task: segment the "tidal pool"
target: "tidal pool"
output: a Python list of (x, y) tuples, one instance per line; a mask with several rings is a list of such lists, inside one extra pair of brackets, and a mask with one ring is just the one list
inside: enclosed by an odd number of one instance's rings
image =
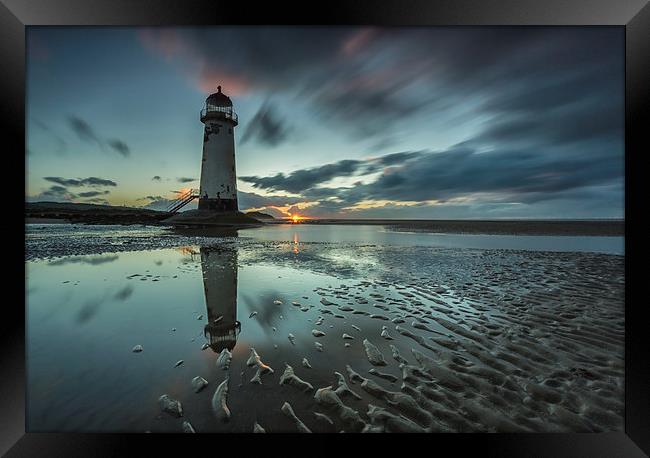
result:
[[(30, 432), (82, 431), (89, 432), (184, 432), (187, 421), (196, 432), (252, 432), (256, 424), (267, 432), (294, 432), (305, 428), (314, 432), (392, 432), (619, 431), (623, 430), (624, 342), (624, 256), (595, 252), (451, 247), (410, 243), (380, 243), (375, 232), (361, 241), (326, 236), (305, 226), (287, 236), (285, 227), (240, 231), (239, 237), (180, 236), (155, 228), (112, 228), (112, 232), (90, 227), (49, 228), (42, 225), (27, 232), (27, 427)], [(182, 417), (160, 403), (162, 395), (181, 404)], [(208, 385), (196, 393), (192, 380), (202, 377)]]

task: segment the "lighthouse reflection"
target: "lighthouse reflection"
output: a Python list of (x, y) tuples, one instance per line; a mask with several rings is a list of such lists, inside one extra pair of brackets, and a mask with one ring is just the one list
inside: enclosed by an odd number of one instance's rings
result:
[(235, 346), (241, 327), (240, 323), (237, 319), (237, 253), (236, 249), (220, 247), (200, 247), (200, 253), (207, 312), (207, 323), (204, 328), (204, 334), (210, 347), (214, 352), (219, 353), (225, 348), (231, 351)]

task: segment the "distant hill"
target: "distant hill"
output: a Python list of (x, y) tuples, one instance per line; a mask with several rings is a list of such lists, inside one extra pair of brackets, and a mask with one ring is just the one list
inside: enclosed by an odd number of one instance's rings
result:
[(245, 213), (247, 215), (254, 218), (263, 220), (266, 219), (274, 220), (275, 218), (271, 215), (265, 213), (254, 211), (253, 212), (249, 212)]
[(80, 203), (39, 202), (27, 202), (25, 205), (25, 218), (42, 218), (59, 219), (90, 224), (156, 224), (170, 215), (165, 212), (141, 208), (103, 205)]

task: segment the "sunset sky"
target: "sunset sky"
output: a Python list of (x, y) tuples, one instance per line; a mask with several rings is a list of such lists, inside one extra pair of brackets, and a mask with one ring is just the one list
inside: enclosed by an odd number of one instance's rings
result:
[(179, 189), (198, 188), (203, 134), (199, 113), (206, 97), (220, 85), (232, 100), (240, 121), (235, 133), (240, 210), (257, 209), (279, 216), (289, 213), (320, 217), (371, 218), (623, 218), (624, 172), (624, 29), (605, 27), (420, 28), (276, 27), (137, 28), (28, 27), (27, 40), (27, 200), (102, 203), (163, 209)]

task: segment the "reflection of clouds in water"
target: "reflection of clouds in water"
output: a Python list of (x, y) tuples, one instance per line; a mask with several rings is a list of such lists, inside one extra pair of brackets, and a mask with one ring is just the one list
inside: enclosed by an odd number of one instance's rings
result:
[(127, 285), (116, 293), (113, 297), (117, 300), (124, 301), (129, 298), (132, 294), (134, 289), (132, 285)]
[(68, 257), (49, 262), (48, 265), (54, 266), (58, 266), (76, 263), (83, 264), (94, 265), (98, 265), (107, 263), (112, 262), (118, 259), (120, 255), (114, 254), (110, 255), (96, 256), (89, 257), (85, 256), (80, 256)]
[(86, 301), (82, 307), (77, 314), (76, 322), (80, 324), (84, 324), (91, 320), (98, 312), (100, 307), (105, 300), (105, 296), (101, 298), (97, 298)]
[(247, 313), (257, 312), (255, 318), (259, 323), (265, 333), (270, 334), (272, 331), (272, 327), (281, 321), (279, 317), (282, 313), (282, 306), (272, 303), (276, 300), (280, 300), (286, 305), (287, 301), (283, 294), (273, 290), (262, 292), (259, 296), (254, 298), (246, 294), (242, 294), (243, 301), (247, 308)]
[(94, 298), (86, 301), (77, 313), (76, 318), (77, 323), (84, 324), (93, 319), (99, 311), (101, 306), (106, 302), (109, 296), (114, 300), (121, 301), (125, 301), (133, 294), (134, 288), (132, 285), (127, 285), (110, 296), (109, 289), (100, 297)]

